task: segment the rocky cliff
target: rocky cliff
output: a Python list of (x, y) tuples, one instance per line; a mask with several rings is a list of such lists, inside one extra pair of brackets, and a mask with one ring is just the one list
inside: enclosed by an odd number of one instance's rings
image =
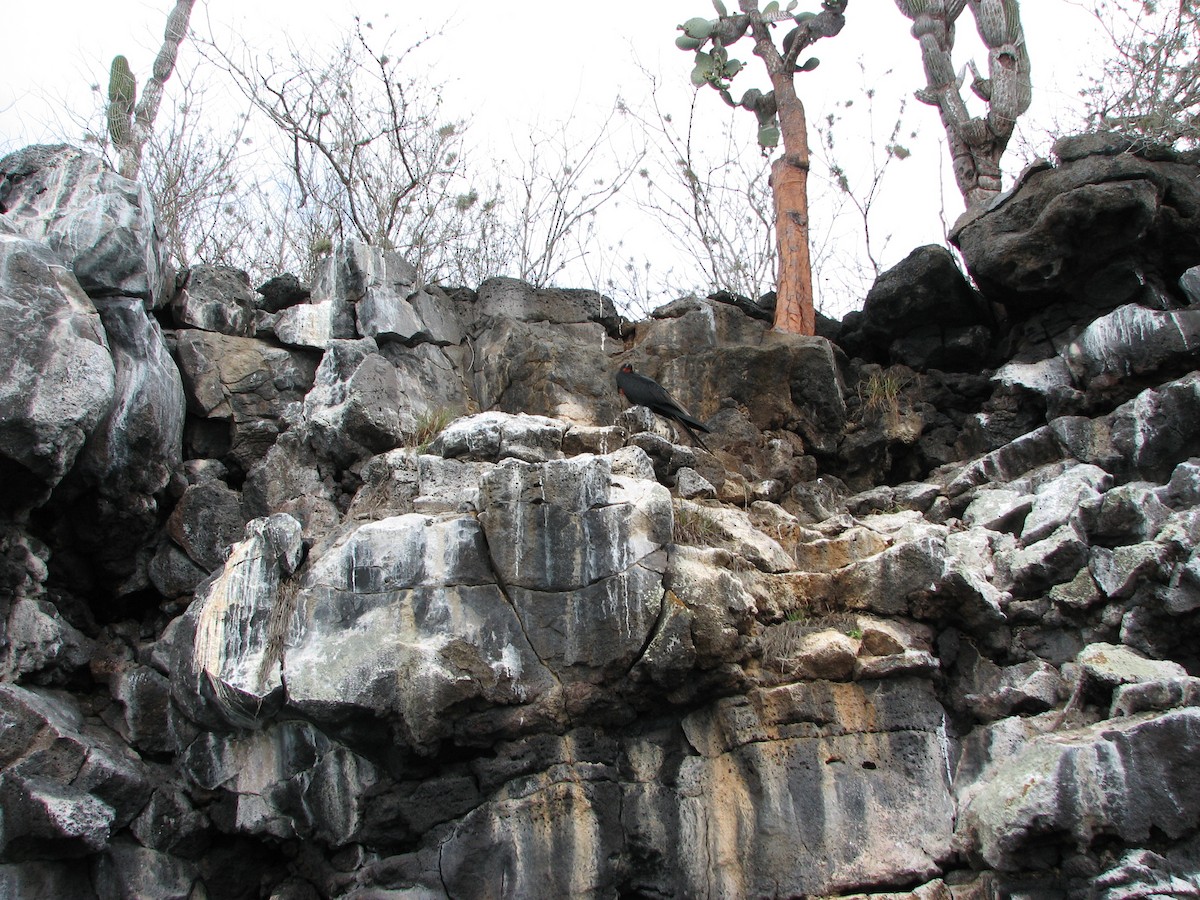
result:
[[(399, 254), (355, 244), (336, 247), (312, 286), (283, 275), (255, 289), (233, 268), (171, 272), (162, 262), (147, 192), (73, 147), (30, 147), (0, 163), (0, 898), (747, 898), (882, 895), (923, 898), (1200, 896), (1200, 882), (1200, 366), (1200, 170), (1195, 159), (1092, 136), (1064, 141), (1011, 192), (955, 228), (971, 281), (943, 248), (921, 248), (877, 281), (862, 310), (810, 339), (772, 333), (759, 306), (732, 297), (684, 298), (633, 324), (591, 290), (541, 290), (500, 277), (468, 290), (422, 285)], [(712, 429), (707, 452), (616, 394), (613, 376), (624, 361), (658, 380)]]

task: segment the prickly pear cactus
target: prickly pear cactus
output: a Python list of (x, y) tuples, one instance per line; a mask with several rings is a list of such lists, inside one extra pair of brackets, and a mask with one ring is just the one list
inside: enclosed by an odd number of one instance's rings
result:
[(774, 77), (774, 68), (791, 75), (814, 70), (819, 61), (813, 56), (798, 64), (797, 57), (801, 49), (821, 37), (832, 36), (840, 31), (845, 0), (825, 0), (823, 13), (794, 12), (799, 0), (791, 0), (783, 10), (777, 0), (771, 0), (759, 11), (756, 2), (741, 2), (741, 13), (730, 15), (722, 0), (712, 0), (718, 18), (693, 17), (679, 25), (675, 44), (680, 49), (695, 53), (691, 81), (697, 88), (707, 85), (717, 90), (728, 105), (754, 111), (759, 119), (759, 142), (765, 153), (778, 145), (780, 134), (773, 91), (765, 96), (757, 91), (746, 94), (741, 102), (735, 102), (729, 92), (731, 81), (745, 67), (741, 61), (729, 57), (727, 48), (751, 32), (756, 43), (755, 53), (763, 57), (763, 35), (778, 23), (787, 22), (796, 26), (785, 34), (780, 50), (766, 37), (775, 55), (764, 56), (769, 71)]

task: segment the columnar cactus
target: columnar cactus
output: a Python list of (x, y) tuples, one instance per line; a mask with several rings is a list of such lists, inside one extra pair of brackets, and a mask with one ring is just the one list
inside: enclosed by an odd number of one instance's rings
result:
[[(913, 21), (912, 33), (920, 45), (928, 85), (915, 94), (920, 101), (938, 107), (948, 135), (956, 180), (969, 208), (980, 204), (999, 193), (1001, 186), (1000, 162), (1018, 117), (1028, 108), (1031, 99), (1030, 66), (1019, 15), (1019, 0), (895, 0), (902, 13)], [(989, 105), (986, 117), (971, 117), (960, 91), (966, 70), (956, 77), (952, 59), (955, 20), (969, 4), (979, 33), (989, 52), (988, 78), (982, 76), (973, 61), (968, 64), (973, 74), (972, 91)]]
[(132, 128), (132, 119), (136, 94), (136, 80), (132, 73), (127, 58), (118, 54), (112, 61), (109, 81), (107, 115), (109, 134), (114, 145), (118, 147), (126, 145), (130, 139)]
[(195, 0), (178, 0), (168, 17), (163, 44), (153, 64), (152, 75), (135, 107), (136, 83), (125, 56), (114, 57), (110, 74), (107, 114), (110, 136), (119, 156), (119, 171), (125, 178), (136, 178), (140, 169), (141, 153), (149, 137), (161, 100), (164, 85), (173, 71), (180, 43), (186, 35), (191, 12)]
[[(819, 61), (813, 56), (800, 63), (799, 53), (819, 39), (840, 33), (848, 0), (823, 0), (821, 12), (795, 12), (796, 0), (781, 10), (778, 0), (771, 0), (760, 10), (757, 0), (739, 0), (740, 13), (730, 14), (721, 0), (713, 0), (718, 18), (694, 17), (678, 26), (677, 47), (695, 53), (691, 79), (698, 88), (707, 85), (715, 89), (728, 105), (755, 113), (758, 123), (758, 142), (767, 155), (783, 140), (784, 154), (773, 162), (771, 182), (775, 200), (777, 246), (779, 253), (775, 329), (811, 335), (816, 331), (808, 240), (807, 180), (809, 157), (805, 111), (792, 82), (796, 73), (814, 70)], [(728, 47), (748, 34), (754, 42), (754, 53), (762, 59), (773, 86), (767, 93), (751, 88), (736, 101), (730, 92), (731, 82), (744, 68), (743, 62), (729, 57)], [(784, 21), (792, 25), (777, 47), (771, 30)]]

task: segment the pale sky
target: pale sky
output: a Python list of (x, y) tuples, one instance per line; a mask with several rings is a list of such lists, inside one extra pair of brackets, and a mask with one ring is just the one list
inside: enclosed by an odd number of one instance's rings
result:
[[(691, 101), (690, 55), (673, 47), (676, 25), (693, 16), (715, 16), (710, 0), (611, 0), (602, 4), (565, 3), (560, 0), (528, 0), (515, 4), (460, 0), (437, 4), (436, 18), (425, 12), (432, 4), (401, 0), (366, 0), (336, 4), (286, 0), (198, 0), (192, 26), (219, 35), (230, 30), (264, 51), (286, 38), (298, 46), (320, 48), (350, 31), (355, 13), (374, 24), (376, 33), (398, 32), (400, 48), (427, 27), (446, 27), (419, 57), (430, 66), (431, 82), (445, 84), (443, 102), (452, 116), (470, 118), (473, 137), (501, 145), (535, 121), (544, 127), (568, 118), (582, 127), (610, 110), (618, 95), (632, 104), (644, 99), (649, 87), (642, 69), (655, 72), (683, 118)], [(141, 84), (147, 78), (173, 0), (43, 0), (6, 4), (4, 48), (0, 56), (0, 151), (81, 134), (78, 122), (97, 108), (91, 84), (105, 85), (111, 57), (124, 52)], [(875, 212), (874, 234), (892, 236), (880, 254), (886, 268), (923, 243), (941, 243), (943, 220), (952, 223), (963, 207), (938, 140), (944, 135), (935, 109), (910, 99), (924, 81), (917, 44), (908, 34), (909, 23), (890, 0), (850, 0), (844, 33), (810, 48), (822, 66), (796, 79), (812, 123), (838, 101), (861, 95), (864, 83), (876, 89), (877, 117), (891, 116), (901, 97), (909, 97), (904, 130), (918, 129), (918, 139), (903, 141), (914, 154), (892, 168)], [(1034, 105), (1022, 121), (1006, 162), (1016, 172), (1023, 154), (1047, 152), (1056, 122), (1074, 123), (1080, 75), (1096, 52), (1081, 35), (1095, 34), (1090, 15), (1073, 0), (1024, 0), (1021, 13), (1033, 69)], [(964, 65), (970, 52), (987, 69), (969, 13), (962, 14), (955, 65)], [(732, 51), (749, 65), (735, 82), (735, 94), (764, 81), (745, 41)], [(625, 217), (615, 223), (629, 243), (639, 241), (639, 222)], [(715, 122), (729, 113), (714, 92), (705, 90)], [(866, 177), (867, 162), (856, 166), (846, 147), (850, 178)], [(747, 143), (754, 142), (753, 116), (742, 114)], [(196, 52), (184, 42), (180, 67)], [(844, 241), (856, 240), (851, 221)], [(813, 0), (798, 9), (819, 8)]]

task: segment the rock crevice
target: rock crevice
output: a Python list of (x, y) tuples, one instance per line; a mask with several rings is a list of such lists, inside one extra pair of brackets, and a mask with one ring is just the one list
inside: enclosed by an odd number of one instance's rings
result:
[[(1095, 136), (1060, 143), (1058, 163), (1031, 170), (1009, 196), (955, 228), (974, 286), (943, 248), (921, 248), (878, 280), (861, 311), (807, 339), (771, 333), (757, 305), (726, 295), (684, 298), (633, 324), (596, 292), (537, 288), (505, 277), (454, 291), (423, 285), (402, 255), (355, 243), (336, 246), (313, 286), (282, 277), (255, 290), (237, 269), (198, 266), (177, 280), (164, 273), (144, 190), (73, 147), (31, 148), (0, 160), (0, 336), (0, 896), (563, 898), (867, 896), (928, 898), (1153, 896), (1200, 891), (1200, 555), (1200, 344), (1196, 164), (1189, 156), (1136, 152)], [(618, 396), (612, 379), (624, 361), (661, 382), (712, 429), (706, 450)]]

